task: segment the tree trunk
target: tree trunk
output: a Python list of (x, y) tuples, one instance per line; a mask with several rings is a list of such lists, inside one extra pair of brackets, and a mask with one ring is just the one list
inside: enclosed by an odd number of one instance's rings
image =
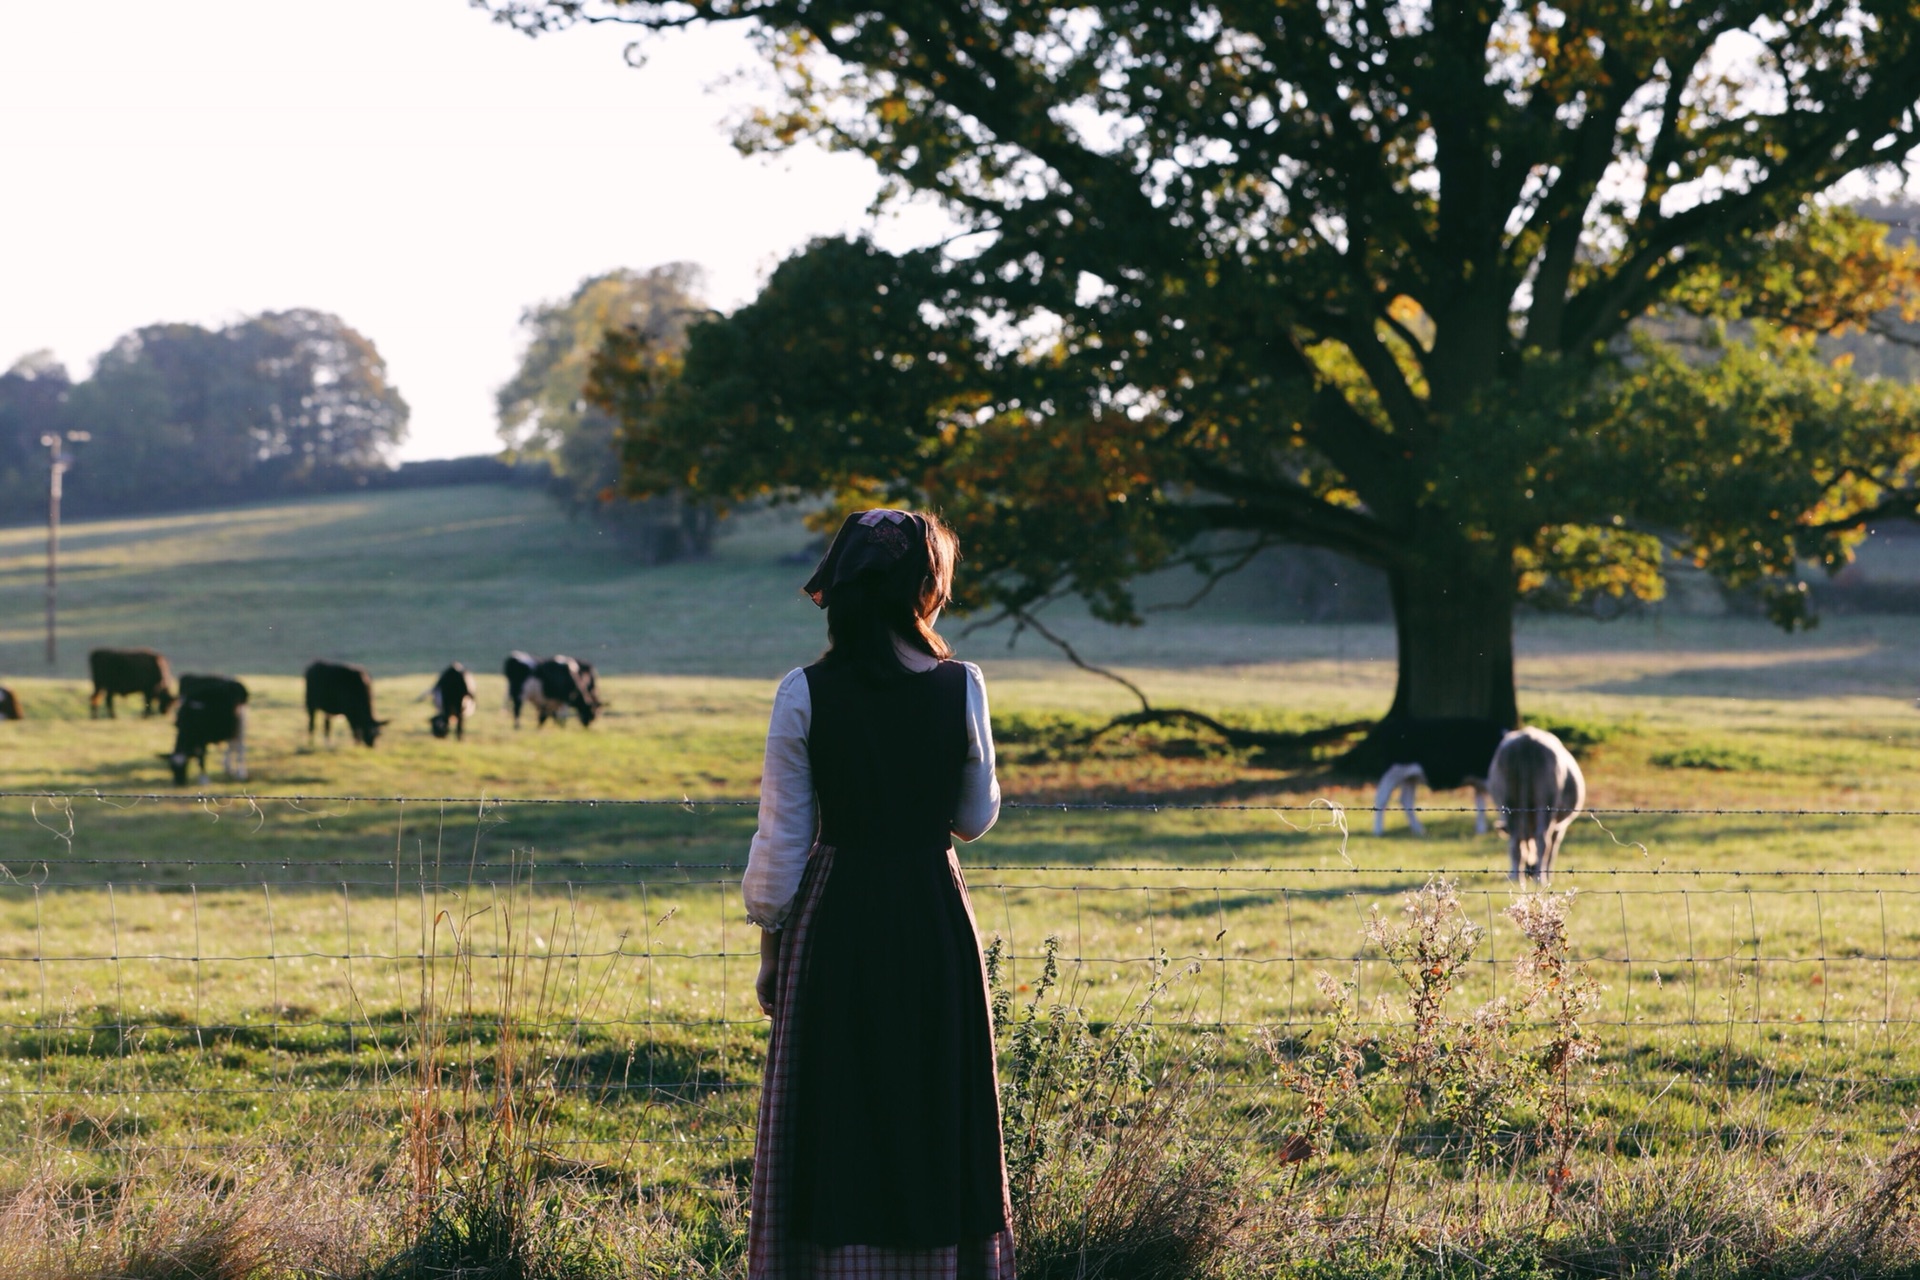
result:
[(1515, 596), (1510, 548), (1463, 545), (1456, 539), (1426, 540), (1425, 552), (1388, 572), (1398, 643), (1398, 673), (1395, 697), (1387, 715), (1368, 736), (1338, 759), (1336, 770), (1372, 779), (1397, 760), (1387, 758), (1391, 750), (1380, 730), (1400, 718), (1487, 718), (1510, 727), (1518, 724), (1513, 664), (1512, 629)]
[(1515, 594), (1510, 547), (1458, 546), (1431, 548), (1406, 565), (1389, 572), (1398, 648), (1397, 688), (1388, 718), (1483, 717), (1514, 727), (1518, 722), (1514, 677), (1512, 635)]

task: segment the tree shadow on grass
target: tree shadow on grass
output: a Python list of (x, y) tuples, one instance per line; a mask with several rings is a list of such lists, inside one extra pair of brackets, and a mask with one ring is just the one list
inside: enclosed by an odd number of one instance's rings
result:
[[(1888, 696), (1906, 698), (1914, 693), (1906, 674), (1893, 666), (1893, 654), (1849, 652), (1816, 657), (1790, 658), (1777, 661), (1694, 666), (1577, 686), (1580, 692), (1635, 697), (1685, 697), (1800, 701), (1843, 696)], [(1863, 666), (1863, 658), (1881, 657), (1884, 667)]]

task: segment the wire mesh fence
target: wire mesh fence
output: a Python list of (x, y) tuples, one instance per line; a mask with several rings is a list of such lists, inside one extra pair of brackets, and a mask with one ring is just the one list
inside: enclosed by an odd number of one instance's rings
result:
[[(423, 1088), (459, 1093), (476, 1118), (508, 1075), (538, 1092), (554, 1120), (545, 1143), (564, 1161), (706, 1187), (736, 1180), (748, 1157), (765, 1025), (753, 992), (759, 943), (738, 902), (753, 805), (384, 797), (242, 797), (0, 795), (0, 1054), (0, 1145), (109, 1161), (131, 1148), (217, 1154), (270, 1143), (308, 1155), (391, 1151)], [(1902, 1133), (1920, 1086), (1920, 877), (1906, 863), (1920, 815), (1893, 811), (1603, 811), (1569, 841), (1553, 890), (1569, 893), (1573, 952), (1603, 987), (1586, 1025), (1602, 1051), (1587, 1099), (1609, 1149), (1631, 1155), (1703, 1140), (1880, 1145)], [(1355, 837), (1337, 808), (1303, 805), (1010, 806), (995, 834), (962, 855), (981, 934), (1002, 940), (1009, 997), (1026, 999), (1053, 939), (1070, 999), (1098, 1025), (1128, 1015), (1160, 972), (1176, 976), (1156, 1015), (1168, 1045), (1206, 1038), (1249, 1129), (1279, 1139), (1291, 1123), (1273, 1065), (1312, 1044), (1328, 1008), (1319, 974), (1353, 982), (1361, 1030), (1386, 1031), (1405, 1018), (1398, 972), (1367, 939), (1367, 922), (1436, 876), (1451, 881), (1479, 936), (1454, 998), (1469, 1008), (1510, 988), (1522, 940), (1502, 914), (1515, 897), (1498, 837), (1475, 837), (1467, 811), (1429, 809), (1430, 839)]]

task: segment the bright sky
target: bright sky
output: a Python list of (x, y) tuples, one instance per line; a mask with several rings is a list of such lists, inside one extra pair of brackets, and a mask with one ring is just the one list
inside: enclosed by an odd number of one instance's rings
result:
[[(414, 413), (403, 458), (450, 456), (495, 448), (491, 392), (513, 371), (521, 310), (605, 269), (690, 259), (707, 269), (712, 300), (727, 306), (749, 299), (775, 262), (813, 236), (862, 228), (877, 179), (862, 159), (812, 150), (781, 158), (744, 158), (732, 149), (725, 121), (762, 90), (728, 74), (757, 68), (747, 43), (734, 32), (689, 33), (658, 44), (641, 71), (621, 59), (630, 32), (599, 27), (528, 41), (457, 0), (178, 0), (0, 1), (0, 370), (28, 351), (50, 347), (78, 378), (119, 333), (156, 321), (226, 322), (248, 312), (304, 306), (335, 312), (375, 341)], [(923, 209), (881, 229), (894, 244), (932, 238), (942, 222)]]

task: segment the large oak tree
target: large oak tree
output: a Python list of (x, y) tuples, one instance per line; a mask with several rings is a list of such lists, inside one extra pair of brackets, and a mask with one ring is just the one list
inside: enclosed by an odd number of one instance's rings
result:
[(1920, 139), (1920, 8), (1866, 0), (1389, 4), (1360, 0), (1137, 0), (1051, 5), (946, 0), (474, 0), (527, 32), (608, 21), (660, 31), (705, 22), (750, 23), (786, 89), (783, 102), (745, 125), (748, 144), (776, 148), (811, 136), (867, 155), (900, 193), (932, 193), (965, 232), (938, 249), (893, 255), (862, 241), (824, 241), (778, 269), (760, 300), (696, 331), (676, 379), (635, 340), (609, 347), (599, 389), (625, 420), (636, 489), (686, 484), (716, 496), (825, 491), (939, 502), (961, 518), (993, 599), (1019, 610), (1072, 590), (1114, 620), (1133, 617), (1130, 578), (1182, 558), (1216, 569), (1275, 538), (1334, 548), (1389, 575), (1400, 637), (1397, 714), (1515, 716), (1510, 622), (1523, 594), (1657, 593), (1665, 556), (1683, 553), (1730, 582), (1767, 587), (1782, 622), (1800, 620), (1799, 565), (1840, 562), (1866, 519), (1914, 507), (1920, 412), (1904, 388), (1858, 379), (1820, 359), (1807, 336), (1914, 309), (1914, 263), (1871, 221), (1831, 201), (1838, 183), (1898, 167)]

